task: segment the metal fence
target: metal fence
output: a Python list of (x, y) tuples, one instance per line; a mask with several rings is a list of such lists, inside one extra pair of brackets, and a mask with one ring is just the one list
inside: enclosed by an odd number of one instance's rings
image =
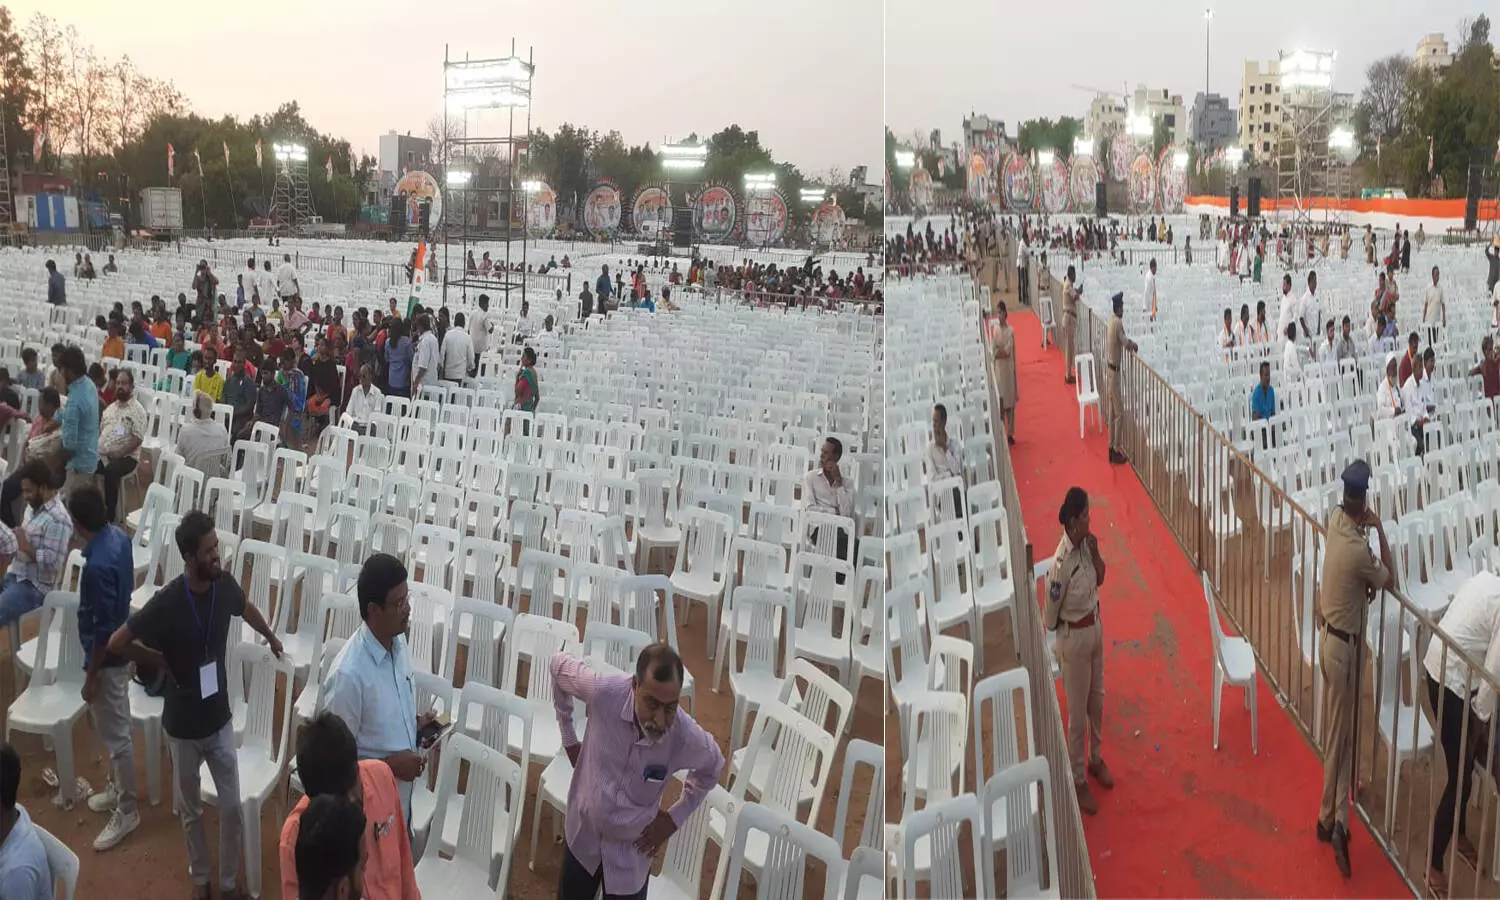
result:
[[(1495, 693), (1500, 682), (1434, 624), (1469, 573), (1494, 569), (1496, 510), (1472, 501), (1478, 488), (1494, 479), (1494, 460), (1452, 474), (1460, 491), (1441, 498), (1428, 494), (1426, 477), (1393, 493), (1369, 492), (1389, 541), (1400, 589), (1376, 592), (1365, 610), (1357, 657), (1353, 807), (1409, 889), (1425, 884), (1435, 819), (1452, 768), (1472, 774), (1480, 804), (1467, 826), (1478, 864), (1461, 859), (1456, 839), (1446, 847), (1445, 866), (1454, 896), (1500, 897), (1500, 844), (1496, 835), (1496, 716), (1485, 722), (1472, 713), (1479, 686)], [(1207, 577), (1212, 603), (1253, 648), (1262, 676), (1321, 760), (1327, 755), (1319, 615), (1326, 518), (1341, 497), (1337, 471), (1352, 460), (1327, 460), (1322, 482), (1333, 489), (1299, 491), (1317, 510), (1306, 510), (1254, 463), (1255, 445), (1226, 439), (1141, 358), (1127, 353), (1122, 363), (1123, 433), (1119, 440), (1132, 465), (1190, 562)], [(1078, 352), (1104, 359), (1105, 322), (1087, 307), (1079, 315)], [(1434, 708), (1426, 663), (1428, 652), (1465, 687), (1462, 693), (1437, 690)], [(1354, 865), (1381, 864), (1358, 852), (1356, 839)], [(1306, 816), (1318, 815), (1318, 797), (1308, 796)], [(1456, 826), (1466, 806), (1457, 803), (1449, 821)], [(1445, 743), (1454, 765), (1444, 762)]]

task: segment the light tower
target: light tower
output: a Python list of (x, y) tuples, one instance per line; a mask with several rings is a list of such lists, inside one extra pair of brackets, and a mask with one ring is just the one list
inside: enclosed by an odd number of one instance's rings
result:
[[(1296, 251), (1309, 232), (1320, 223), (1314, 220), (1321, 206), (1323, 225), (1335, 224), (1339, 213), (1328, 200), (1337, 189), (1347, 166), (1341, 164), (1343, 149), (1330, 146), (1330, 139), (1338, 129), (1340, 112), (1338, 98), (1333, 89), (1335, 52), (1304, 50), (1281, 53), (1277, 62), (1283, 98), (1282, 119), (1276, 142), (1278, 217), (1290, 221), (1292, 236), (1291, 264), (1306, 263), (1306, 254)], [(1353, 148), (1351, 132), (1348, 150)]]
[(286, 142), (273, 144), (273, 156), (276, 167), (276, 174), (272, 192), (270, 216), (276, 230), (293, 234), (298, 233), (315, 215), (308, 184), (308, 154), (305, 145)]

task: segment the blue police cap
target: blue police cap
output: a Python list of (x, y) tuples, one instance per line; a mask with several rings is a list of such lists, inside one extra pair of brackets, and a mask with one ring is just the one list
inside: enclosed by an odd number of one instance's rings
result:
[(1122, 304), (1124, 300), (1124, 296), (1123, 292), (1117, 292), (1112, 296), (1111, 300), (1113, 304)]
[(1363, 494), (1367, 492), (1371, 473), (1368, 463), (1361, 459), (1356, 459), (1343, 471), (1341, 478), (1347, 491), (1354, 494)]

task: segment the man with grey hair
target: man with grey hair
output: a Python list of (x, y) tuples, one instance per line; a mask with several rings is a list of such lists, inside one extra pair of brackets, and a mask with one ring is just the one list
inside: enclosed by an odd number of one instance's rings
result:
[(193, 398), (193, 416), (181, 426), (177, 442), (177, 451), (183, 458), (185, 464), (204, 473), (205, 477), (225, 477), (228, 473), (230, 443), (228, 431), (214, 416), (214, 402), (211, 396), (201, 391), (195, 391)]

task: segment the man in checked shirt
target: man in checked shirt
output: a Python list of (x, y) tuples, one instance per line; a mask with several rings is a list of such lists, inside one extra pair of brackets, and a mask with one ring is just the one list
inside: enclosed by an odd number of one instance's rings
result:
[[(646, 647), (637, 658), (635, 675), (600, 675), (580, 658), (558, 653), (549, 663), (563, 748), (575, 768), (569, 790), (565, 829), (566, 845), (557, 900), (593, 900), (602, 885), (605, 900), (644, 900), (653, 858), (719, 781), (725, 760), (713, 737), (678, 707), (684, 673), (683, 661), (670, 645), (659, 643)], [(669, 810), (661, 810), (661, 798), (671, 774), (688, 770), (681, 796)], [(587, 733), (581, 744), (573, 726), (573, 699), (584, 701), (589, 712)]]

